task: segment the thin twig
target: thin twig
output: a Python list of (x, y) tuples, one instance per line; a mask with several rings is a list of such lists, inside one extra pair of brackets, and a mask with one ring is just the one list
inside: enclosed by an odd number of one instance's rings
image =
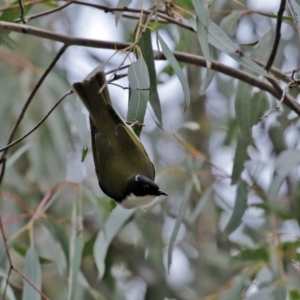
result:
[[(56, 8), (39, 13), (33, 14), (34, 15), (30, 15), (25, 18), (23, 23), (26, 23), (30, 21), (31, 20), (47, 15), (54, 13), (61, 10), (65, 8), (71, 4), (73, 3), (70, 1)], [(15, 22), (18, 22), (22, 20), (21, 17), (20, 18), (15, 20)]]
[(24, 25), (26, 22), (24, 18), (24, 7), (22, 1), (23, 0), (18, 0), (18, 2), (20, 10), (20, 20), (21, 20)]
[(73, 93), (73, 92), (74, 91), (70, 90), (62, 96), (55, 104), (45, 116), (34, 126), (31, 130), (21, 137), (2, 148), (0, 148), (0, 152), (4, 151), (22, 141), (42, 125), (51, 114), (62, 101), (69, 95)]
[[(281, 105), (284, 101), (285, 97), (286, 98), (288, 90), (291, 88), (293, 88), (300, 85), (300, 81), (294, 80), (293, 75), (294, 77), (294, 72), (292, 76), (292, 81), (289, 82), (286, 86), (282, 93), (282, 95), (279, 102), (276, 106), (276, 107), (272, 109), (266, 114), (262, 117), (259, 119), (261, 120), (266, 118), (272, 113), (277, 110), (279, 110)], [(280, 89), (281, 91), (281, 88)]]
[(272, 50), (268, 61), (265, 67), (265, 69), (268, 73), (275, 59), (279, 44), (281, 36), (281, 31), (282, 19), (285, 8), (286, 2), (286, 0), (281, 0), (280, 6), (277, 14), (278, 18), (277, 16), (276, 34)]

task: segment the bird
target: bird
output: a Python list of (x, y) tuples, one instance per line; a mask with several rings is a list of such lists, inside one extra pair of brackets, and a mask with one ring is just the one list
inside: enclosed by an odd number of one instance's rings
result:
[(129, 209), (148, 206), (152, 203), (160, 196), (169, 196), (166, 192), (162, 191), (155, 182), (155, 169), (142, 143), (133, 130), (118, 113), (113, 106), (110, 97), (105, 75), (104, 71), (98, 71), (97, 73), (81, 82), (76, 82), (72, 85), (72, 89), (83, 103), (90, 115), (90, 122), (92, 150), (96, 173), (100, 187), (105, 194), (124, 208)]

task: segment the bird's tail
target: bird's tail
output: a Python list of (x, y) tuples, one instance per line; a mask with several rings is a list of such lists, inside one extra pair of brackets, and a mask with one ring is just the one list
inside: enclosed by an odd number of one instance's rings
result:
[(94, 76), (89, 79), (87, 79), (82, 82), (77, 82), (73, 84), (72, 89), (78, 96), (80, 98), (94, 120), (95, 115), (99, 114), (102, 109), (107, 109), (107, 104), (111, 105), (111, 101), (108, 89), (105, 75), (103, 71), (99, 71)]

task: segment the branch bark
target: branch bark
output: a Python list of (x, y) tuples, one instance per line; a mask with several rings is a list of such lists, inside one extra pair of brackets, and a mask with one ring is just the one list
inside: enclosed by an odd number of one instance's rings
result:
[[(47, 39), (63, 43), (68, 46), (80, 46), (116, 50), (130, 49), (131, 43), (121, 42), (115, 42), (73, 37), (26, 25), (10, 23), (4, 21), (0, 21), (0, 33), (1, 30), (17, 32)], [(220, 72), (229, 76), (243, 81), (269, 93), (279, 100), (281, 99), (282, 93), (271, 84), (268, 82), (241, 70), (227, 66), (216, 61), (212, 60), (211, 63), (211, 68), (216, 71)], [(174, 55), (178, 61), (199, 66), (206, 68), (205, 58), (201, 56), (175, 51)], [(300, 116), (300, 106), (292, 96), (288, 95), (287, 94), (283, 102), (286, 105), (298, 115)], [(156, 60), (164, 60), (166, 59), (163, 53), (155, 51), (154, 54)], [(286, 77), (286, 75), (282, 73), (282, 77)], [(276, 71), (278, 75), (278, 70), (276, 70)]]

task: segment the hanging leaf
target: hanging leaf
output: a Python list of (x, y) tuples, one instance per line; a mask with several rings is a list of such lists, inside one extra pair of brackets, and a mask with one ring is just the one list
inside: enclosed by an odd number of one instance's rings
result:
[(254, 93), (251, 100), (250, 109), (250, 128), (259, 122), (260, 122), (260, 118), (263, 117), (269, 108), (269, 102), (266, 94), (264, 91), (260, 91), (255, 93)]
[[(117, 6), (119, 8), (121, 8), (128, 7), (132, 1), (133, 0), (119, 0)], [(115, 11), (115, 22), (117, 27), (118, 23), (118, 22), (121, 17), (123, 13), (123, 11)]]
[[(142, 56), (144, 59), (148, 69), (150, 81), (150, 90), (149, 101), (152, 108), (157, 119), (159, 124), (162, 126), (162, 114), (159, 96), (157, 90), (157, 81), (154, 60), (153, 51), (151, 37), (151, 31), (148, 27), (142, 34), (138, 44), (139, 45), (141, 50)], [(138, 56), (139, 52), (137, 52)]]
[(240, 52), (239, 47), (236, 43), (233, 43), (230, 39), (219, 26), (217, 26), (214, 22), (210, 21), (209, 24), (209, 43), (221, 51), (225, 53), (242, 65), (252, 71), (258, 74), (274, 79), (274, 77), (266, 72), (264, 69), (250, 59), (250, 57), (245, 54)]
[(116, 235), (125, 223), (131, 216), (135, 211), (134, 209), (128, 210), (121, 207), (117, 205), (117, 208), (112, 211), (105, 223), (101, 231), (99, 231), (98, 235), (94, 244), (94, 255), (96, 266), (98, 270), (98, 276), (100, 280), (105, 272), (105, 260), (107, 251), (110, 244), (112, 240)]
[[(127, 115), (127, 119), (129, 122), (133, 122), (137, 121), (142, 124), (143, 124), (146, 111), (147, 105), (149, 98), (149, 94), (150, 82), (147, 65), (141, 56), (137, 61), (130, 65), (128, 72), (128, 77), (130, 89), (130, 97), (128, 110)], [(141, 131), (141, 127), (135, 126), (134, 125), (133, 129), (139, 137)]]
[(191, 193), (193, 189), (193, 181), (189, 181), (186, 187), (184, 196), (180, 206), (179, 209), (174, 228), (171, 235), (170, 241), (168, 247), (167, 264), (167, 268), (169, 272), (170, 268), (170, 267), (172, 263), (172, 255), (175, 243), (180, 227), (181, 224), (186, 214)]
[(182, 86), (184, 94), (185, 103), (184, 108), (184, 112), (189, 107), (190, 103), (190, 92), (187, 80), (183, 72), (174, 56), (172, 52), (164, 41), (158, 33), (158, 38), (160, 42), (162, 49), (163, 52), (166, 58), (167, 59), (174, 70)]
[[(26, 251), (25, 263), (24, 276), (37, 288), (35, 289), (41, 290), (41, 283), (42, 279), (41, 268), (39, 261), (39, 259), (35, 249), (31, 247)], [(34, 289), (24, 278), (23, 280), (23, 286), (24, 284), (23, 291), (22, 300), (41, 300), (41, 296), (39, 292)]]
[(280, 189), (281, 186), (283, 182), (289, 173), (294, 167), (300, 163), (300, 150), (288, 149), (281, 153), (278, 157), (275, 164), (273, 179), (270, 186), (268, 194), (268, 199), (269, 203), (272, 208), (275, 207)]
[(232, 179), (231, 184), (234, 184), (238, 182), (244, 169), (244, 163), (248, 158), (247, 148), (249, 145), (249, 139), (242, 134), (241, 133), (238, 137), (234, 160), (232, 175)]
[(242, 218), (247, 208), (248, 188), (247, 184), (245, 181), (241, 181), (237, 188), (235, 202), (232, 215), (227, 224), (224, 230), (225, 233), (229, 235), (230, 234), (239, 227), (242, 221)]

